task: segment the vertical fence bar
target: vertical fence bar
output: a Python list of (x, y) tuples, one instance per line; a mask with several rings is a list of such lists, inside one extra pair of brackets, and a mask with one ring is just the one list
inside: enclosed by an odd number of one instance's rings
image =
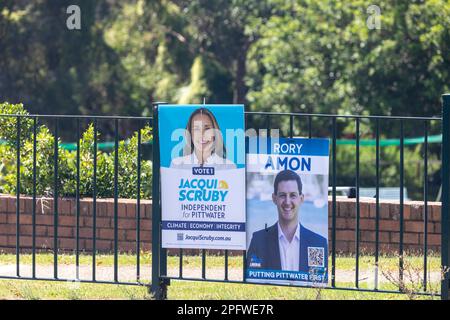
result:
[[(158, 222), (159, 242), (158, 242), (160, 247), (159, 252), (159, 274), (162, 276), (167, 276), (167, 249), (162, 248), (161, 230), (162, 222), (161, 223), (162, 216), (160, 198), (161, 200), (160, 193), (160, 188), (158, 191), (158, 200), (159, 212), (158, 210), (159, 218)], [(161, 284), (161, 298), (166, 300), (167, 296), (167, 284), (164, 280)], [(158, 151), (158, 165), (157, 170), (160, 171), (160, 166), (159, 149)], [(158, 176), (158, 182), (157, 186), (160, 187), (160, 176)], [(166, 104), (165, 102), (158, 104)], [(158, 122), (154, 118), (155, 123)], [(159, 147), (159, 141), (158, 142), (158, 149)], [(159, 134), (157, 139), (159, 140)]]
[(58, 277), (58, 156), (59, 158), (58, 149), (58, 141), (59, 137), (58, 128), (59, 124), (58, 123), (58, 118), (55, 118), (54, 142), (54, 201), (54, 232), (53, 236), (54, 262), (54, 278), (57, 279)]
[(21, 119), (19, 115), (16, 119), (16, 178), (16, 273), (17, 277), (20, 277), (20, 186), (20, 165), (21, 161), (20, 156), (20, 146), (21, 124)]
[(181, 279), (183, 275), (183, 250), (184, 249), (180, 248), (179, 253), (179, 273)]
[(246, 280), (247, 263), (246, 250), (244, 250), (243, 253), (243, 275), (242, 273), (243, 278), (243, 282), (247, 281)]
[(336, 268), (336, 208), (336, 197), (337, 169), (336, 150), (337, 130), (336, 117), (333, 117), (332, 120), (332, 170), (333, 174), (332, 179), (332, 266), (331, 270), (332, 276), (332, 287), (336, 286), (335, 276)]
[(375, 165), (376, 171), (376, 210), (375, 233), (375, 276), (374, 280), (375, 286), (375, 290), (378, 290), (378, 285), (379, 263), (379, 230), (380, 208), (379, 196), (380, 180), (380, 122), (378, 117), (376, 120), (376, 167)]
[(424, 183), (423, 187), (424, 197), (424, 248), (423, 246), (424, 253), (424, 257), (423, 264), (424, 268), (423, 273), (423, 290), (427, 292), (427, 266), (428, 244), (428, 123), (426, 119), (424, 122), (424, 177), (423, 175)]
[(180, 248), (179, 253), (179, 273), (181, 279), (183, 275), (183, 259), (184, 253), (182, 248)]
[(93, 159), (93, 202), (92, 211), (93, 209), (92, 218), (92, 274), (92, 280), (95, 281), (96, 279), (96, 239), (97, 233), (96, 235), (97, 227), (97, 119), (94, 119), (94, 124), (93, 128), (94, 132)]
[(36, 278), (36, 194), (37, 172), (36, 168), (37, 156), (37, 119), (35, 116), (33, 119), (33, 179), (33, 188), (32, 217), (32, 278)]
[[(242, 261), (243, 265), (242, 270), (242, 279), (244, 283), (246, 279), (247, 262), (246, 255), (246, 250), (242, 250)], [(228, 250), (225, 250), (225, 280), (227, 281), (229, 276), (228, 267)], [(268, 116), (266, 118), (266, 128), (270, 128), (270, 120)], [(246, 130), (248, 126), (248, 124), (247, 126), (249, 114), (245, 114), (246, 126)], [(269, 129), (267, 132), (266, 138), (266, 142), (270, 141), (269, 140)], [(261, 128), (258, 128), (258, 136), (261, 137)], [(256, 148), (259, 148), (259, 137), (258, 140), (258, 147)], [(268, 147), (268, 143), (266, 143), (266, 147)], [(248, 141), (247, 139), (246, 137), (246, 141)]]
[(142, 140), (141, 133), (141, 123), (139, 123), (138, 133), (137, 150), (137, 183), (136, 206), (136, 277), (139, 282), (140, 278), (140, 231), (141, 213), (140, 209), (141, 177), (141, 138)]
[(355, 239), (355, 284), (356, 288), (359, 288), (359, 264), (360, 242), (360, 198), (359, 194), (360, 182), (360, 119), (356, 117), (356, 216)]
[(225, 250), (224, 259), (225, 270), (224, 271), (225, 274), (224, 278), (225, 282), (226, 280), (227, 282), (229, 277), (228, 272), (229, 274), (228, 269), (228, 250)]
[(245, 109), (244, 112), (244, 131), (247, 127), (248, 129), (248, 117), (245, 112)]
[[(163, 276), (167, 276), (167, 249), (161, 247), (160, 252), (160, 274)], [(167, 292), (166, 291), (167, 287), (165, 283), (164, 284), (164, 299), (166, 299)], [(162, 211), (160, 214), (162, 220)], [(160, 226), (161, 228), (161, 223)]]
[(202, 279), (206, 279), (206, 250), (204, 249), (202, 249)]
[(119, 120), (115, 118), (114, 127), (115, 140), (114, 151), (114, 209), (114, 281), (118, 283), (118, 163), (119, 159), (118, 155), (119, 147)]
[(151, 291), (156, 299), (165, 299), (165, 288), (161, 281), (160, 276), (161, 261), (160, 257), (161, 247), (161, 219), (160, 196), (160, 155), (159, 144), (158, 121), (158, 104), (154, 104), (153, 109), (153, 158), (152, 164), (153, 168), (152, 183), (152, 274)]
[(311, 139), (312, 137), (312, 117), (310, 116), (308, 116), (308, 138)]
[(180, 247), (179, 252), (179, 277), (180, 279), (183, 278), (183, 251)]
[(80, 243), (79, 245), (80, 239), (79, 240), (80, 233), (79, 229), (80, 225), (80, 120), (78, 117), (76, 123), (77, 128), (76, 130), (77, 136), (77, 140), (76, 163), (76, 279), (79, 280), (79, 273), (80, 257), (79, 258)]
[(292, 138), (293, 138), (293, 130), (294, 132), (293, 123), (293, 117), (294, 116), (290, 115), (289, 120), (289, 137)]
[(401, 284), (403, 282), (404, 260), (403, 253), (404, 242), (403, 244), (404, 237), (404, 207), (403, 209), (404, 203), (404, 124), (403, 120), (400, 120), (400, 214), (399, 239), (400, 237), (399, 244), (399, 279)]
[(450, 94), (444, 94), (442, 97), (442, 111), (443, 115), (442, 128), (443, 139), (442, 144), (442, 196), (441, 219), (441, 267), (443, 272), (443, 276), (441, 280), (441, 299), (445, 300), (449, 300), (450, 298), (449, 294), (450, 280), (449, 272), (447, 272), (450, 265), (450, 184), (450, 108)]

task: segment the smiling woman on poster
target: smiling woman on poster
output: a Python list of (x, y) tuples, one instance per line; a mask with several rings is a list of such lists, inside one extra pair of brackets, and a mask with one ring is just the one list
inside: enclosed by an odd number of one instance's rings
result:
[(244, 105), (220, 105), (162, 105), (158, 107), (158, 131), (160, 158), (161, 188), (161, 247), (168, 248), (212, 249), (246, 250), (245, 207), (245, 157), (238, 157), (245, 154), (245, 139), (238, 139), (235, 132), (244, 133)]
[(190, 116), (185, 129), (185, 140), (186, 144), (183, 148), (183, 156), (172, 159), (170, 168), (183, 169), (189, 169), (195, 166), (213, 166), (216, 170), (236, 169), (236, 165), (226, 157), (226, 148), (223, 141), (223, 135), (216, 119), (212, 112), (205, 108), (197, 108)]

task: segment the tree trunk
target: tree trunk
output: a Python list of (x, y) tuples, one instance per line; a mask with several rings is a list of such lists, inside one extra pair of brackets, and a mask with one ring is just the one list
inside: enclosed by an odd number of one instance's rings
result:
[(248, 101), (246, 101), (247, 88), (245, 84), (244, 80), (246, 73), (246, 63), (247, 53), (249, 46), (249, 42), (246, 40), (240, 51), (237, 58), (236, 65), (235, 88), (234, 87), (233, 102), (236, 103), (240, 103), (244, 104)]

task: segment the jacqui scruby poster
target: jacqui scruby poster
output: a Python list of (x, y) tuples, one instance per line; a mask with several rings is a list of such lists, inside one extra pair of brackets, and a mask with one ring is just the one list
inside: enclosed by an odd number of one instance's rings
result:
[(162, 242), (162, 247), (167, 248), (228, 249), (239, 250), (246, 250), (245, 201), (245, 152), (244, 109), (243, 105), (161, 105), (158, 110), (161, 163)]
[(249, 140), (247, 156), (247, 261), (246, 280), (257, 282), (286, 283), (297, 285), (314, 284), (323, 285), (327, 284), (328, 250), (328, 185), (329, 141), (325, 139), (305, 139), (299, 138), (287, 139), (283, 138), (268, 140), (262, 143), (255, 138)]

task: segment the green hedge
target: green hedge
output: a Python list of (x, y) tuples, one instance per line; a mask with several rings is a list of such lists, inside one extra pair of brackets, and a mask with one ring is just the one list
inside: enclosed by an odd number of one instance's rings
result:
[[(0, 117), (0, 140), (7, 142), (0, 145), (0, 193), (16, 194), (16, 174), (17, 170), (16, 159), (17, 117)], [(48, 128), (44, 125), (38, 125), (37, 131), (36, 172), (37, 176), (36, 193), (41, 196), (53, 196), (54, 184), (54, 137)], [(119, 198), (135, 198), (137, 194), (137, 132), (135, 132), (129, 140), (119, 142), (118, 156), (119, 160), (118, 174)], [(33, 120), (29, 118), (21, 118), (20, 151), (21, 162), (20, 171), (20, 194), (31, 195), (33, 191)], [(93, 124), (91, 123), (80, 139), (80, 196), (92, 196), (94, 172), (93, 162), (94, 156), (94, 135)], [(74, 196), (76, 192), (76, 151), (70, 151), (61, 147), (61, 141), (58, 139), (58, 193), (62, 196)], [(97, 197), (114, 197), (114, 152), (109, 153), (97, 150)], [(151, 197), (151, 189), (152, 167), (151, 161), (141, 159), (141, 197), (146, 198)], [(4, 102), (0, 107), (0, 114), (28, 114), (21, 103), (14, 105)], [(147, 126), (141, 130), (142, 142), (150, 141), (152, 136), (151, 128)], [(97, 133), (97, 141), (99, 138), (99, 133)]]

